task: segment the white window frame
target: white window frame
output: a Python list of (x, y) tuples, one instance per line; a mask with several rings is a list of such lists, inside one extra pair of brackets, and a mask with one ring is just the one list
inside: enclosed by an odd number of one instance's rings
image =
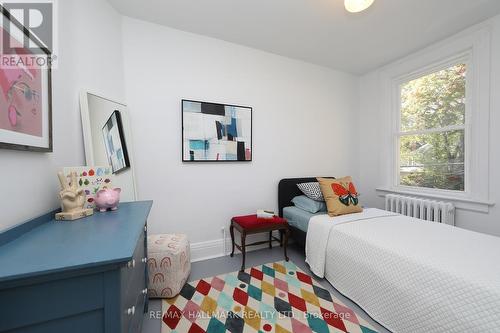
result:
[[(470, 115), (470, 111), (471, 105), (468, 92), (471, 87), (469, 77), (472, 77), (472, 73), (469, 69), (472, 56), (470, 51), (451, 58), (447, 59), (394, 80), (394, 94), (396, 97), (396, 108), (394, 117), (397, 123), (393, 133), (394, 149), (394, 154), (393, 159), (394, 163), (395, 177), (394, 184), (399, 188), (406, 191), (410, 191), (427, 192), (431, 194), (452, 196), (465, 194), (469, 194), (470, 188), (469, 182), (470, 178), (469, 174), (470, 166), (469, 150), (471, 147), (470, 133), (471, 134), (470, 126), (471, 122)], [(401, 131), (401, 89), (403, 85), (411, 81), (422, 77), (448, 68), (462, 63), (465, 64), (467, 69), (466, 76), (466, 86), (465, 91), (466, 95), (465, 116), (465, 121), (464, 125), (455, 125), (437, 129), (407, 131), (405, 132)], [(448, 131), (453, 130), (464, 130), (465, 139), (464, 172), (464, 191), (450, 190), (415, 186), (401, 185), (400, 172), (400, 140), (402, 136), (425, 134)]]
[[(384, 185), (376, 189), (380, 194), (395, 193), (453, 201), (456, 207), (475, 211), (488, 212), (493, 203), (489, 199), (489, 124), (490, 102), (490, 61), (491, 25), (481, 25), (440, 42), (382, 68), (379, 73), (382, 84), (381, 105), (390, 124), (387, 128), (390, 132), (385, 137), (387, 146), (381, 148), (381, 167), (384, 171), (383, 176)], [(400, 185), (399, 179), (400, 175), (399, 135), (400, 131), (400, 84), (422, 76), (453, 65), (466, 58), (467, 72), (466, 92), (465, 153), (465, 191), (457, 191)]]

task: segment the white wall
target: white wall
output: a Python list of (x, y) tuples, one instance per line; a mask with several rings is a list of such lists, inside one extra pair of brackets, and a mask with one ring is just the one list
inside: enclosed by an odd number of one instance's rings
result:
[[(359, 118), (361, 138), (359, 155), (360, 167), (360, 173), (359, 190), (362, 195), (363, 202), (368, 205), (382, 208), (384, 205), (383, 198), (377, 195), (376, 188), (386, 186), (385, 171), (386, 162), (391, 159), (390, 155), (384, 152), (383, 146), (391, 140), (391, 122), (388, 110), (384, 110), (381, 91), (382, 82), (381, 77), (381, 70), (377, 70), (360, 77), (360, 107)], [(464, 35), (483, 27), (491, 27), (491, 71), (490, 102), (490, 129), (489, 178), (490, 182), (489, 191), (489, 200), (497, 204), (489, 209), (489, 213), (482, 213), (461, 209), (457, 210), (456, 219), (456, 224), (460, 227), (476, 231), (500, 236), (500, 207), (498, 206), (500, 197), (500, 154), (497, 146), (500, 141), (500, 15), (490, 20), (469, 29), (458, 36)], [(394, 65), (387, 65), (386, 69)]]
[[(228, 227), (231, 216), (254, 213), (259, 207), (277, 209), (277, 185), (281, 178), (289, 177), (323, 175), (357, 175), (357, 78), (350, 75), (210, 38), (175, 30), (129, 18), (123, 18), (123, 37), (126, 92), (133, 133), (139, 199), (151, 199), (155, 201), (149, 223), (151, 233), (186, 232), (193, 244), (222, 239), (221, 227)], [(249, 106), (253, 106), (253, 163), (194, 164), (181, 162), (181, 100), (184, 98)]]
[(81, 89), (90, 89), (111, 98), (124, 99), (123, 74), (123, 66), (121, 46), (121, 16), (104, 0), (65, 0), (59, 2), (59, 67), (53, 70), (53, 117), (54, 153), (40, 153), (0, 150), (0, 170), (2, 189), (0, 193), (1, 212), (0, 225), (1, 230), (57, 208), (59, 204), (57, 197), (59, 188), (56, 172), (64, 166), (84, 165), (84, 157), (79, 105), (79, 93)]
[[(129, 105), (132, 128), (134, 153), (139, 199), (153, 199), (155, 203), (149, 220), (151, 233), (186, 232), (200, 252), (210, 246), (221, 246), (221, 227), (228, 227), (230, 216), (253, 213), (258, 208), (276, 208), (278, 180), (282, 178), (314, 175), (355, 176), (364, 205), (382, 207), (383, 199), (376, 195), (375, 188), (384, 185), (382, 180), (384, 160), (390, 157), (380, 154), (380, 145), (386, 141), (391, 128), (380, 105), (379, 86), (379, 70), (369, 73), (360, 79), (344, 73), (221, 41), (120, 16), (105, 0), (59, 0), (59, 67), (53, 74), (54, 153), (48, 154), (0, 150), (0, 172), (2, 181), (0, 230), (58, 207), (58, 184), (56, 173), (61, 167), (85, 164), (78, 97), (81, 90), (86, 89)], [(253, 106), (254, 161), (250, 163), (189, 164), (181, 162), (181, 121), (180, 102), (182, 98)], [(492, 28), (492, 61), (490, 143), (490, 200), (496, 202), (500, 195), (500, 155), (496, 149), (500, 134), (500, 16), (490, 21)], [(457, 224), (468, 229), (500, 235), (500, 208), (495, 206), (486, 214), (462, 210), (457, 213)]]

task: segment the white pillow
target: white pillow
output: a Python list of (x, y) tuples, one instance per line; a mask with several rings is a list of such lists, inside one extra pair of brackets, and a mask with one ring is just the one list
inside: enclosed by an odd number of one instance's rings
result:
[(319, 182), (310, 182), (306, 183), (301, 183), (297, 184), (297, 187), (309, 198), (313, 200), (320, 201), (325, 201), (320, 187)]

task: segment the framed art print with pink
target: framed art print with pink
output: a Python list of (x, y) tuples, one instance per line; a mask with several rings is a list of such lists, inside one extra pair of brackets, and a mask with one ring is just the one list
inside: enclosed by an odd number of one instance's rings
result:
[(52, 152), (52, 121), (51, 98), (51, 70), (50, 66), (51, 52), (27, 29), (14, 19), (4, 7), (0, 5), (2, 23), (0, 27), (0, 121), (0, 148), (46, 152)]

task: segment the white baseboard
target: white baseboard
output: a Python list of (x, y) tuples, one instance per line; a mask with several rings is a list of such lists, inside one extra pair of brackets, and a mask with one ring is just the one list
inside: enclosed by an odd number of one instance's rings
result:
[[(219, 239), (208, 241), (193, 243), (192, 242), (190, 246), (191, 256), (191, 262), (195, 262), (226, 256), (231, 253), (231, 240), (229, 237), (226, 241), (226, 253), (224, 253), (224, 239)], [(246, 242), (250, 243), (258, 241), (267, 240), (268, 238), (268, 233), (264, 234), (251, 235), (247, 237)], [(262, 245), (251, 246), (246, 248), (247, 252), (253, 251), (265, 248), (268, 248), (268, 244), (260, 244)], [(235, 241), (239, 244), (239, 236), (238, 234)], [(241, 253), (235, 247), (235, 254)], [(273, 246), (279, 246), (277, 242), (273, 242)], [(274, 235), (278, 237), (278, 235)]]

